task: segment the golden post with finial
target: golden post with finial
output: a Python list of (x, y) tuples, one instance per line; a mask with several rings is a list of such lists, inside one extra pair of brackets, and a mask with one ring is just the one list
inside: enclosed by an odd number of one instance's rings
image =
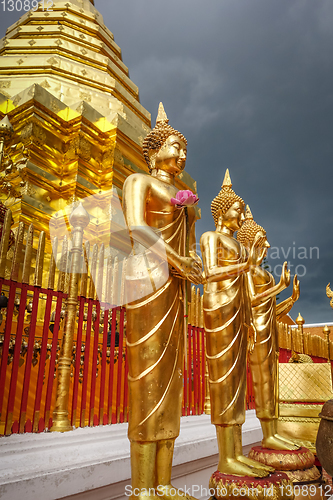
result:
[(326, 336), (327, 344), (327, 351), (328, 363), (330, 364), (331, 370), (331, 374), (332, 388), (333, 386), (333, 368), (331, 362), (330, 343), (330, 329), (326, 324), (324, 328), (323, 327), (323, 332)]
[(298, 326), (298, 331), (300, 334), (301, 339), (302, 351), (303, 355), (305, 353), (304, 346), (304, 337), (303, 326), (305, 322), (304, 318), (302, 317), (300, 313), (296, 319), (296, 322)]
[(327, 346), (327, 355), (328, 361), (329, 363), (331, 359), (330, 352), (330, 337), (329, 339), (330, 333), (330, 329), (326, 324), (324, 328), (323, 327), (323, 332), (326, 336)]
[(50, 432), (65, 432), (73, 429), (68, 417), (69, 387), (70, 383), (71, 361), (77, 307), (78, 285), (82, 250), (83, 236), (84, 229), (88, 225), (90, 220), (89, 215), (80, 202), (78, 207), (74, 209), (70, 217), (70, 223), (73, 227), (72, 236), (72, 255), (69, 288), (67, 303), (67, 314), (65, 320), (65, 326), (58, 366), (58, 380), (55, 409), (53, 413), (53, 424)]

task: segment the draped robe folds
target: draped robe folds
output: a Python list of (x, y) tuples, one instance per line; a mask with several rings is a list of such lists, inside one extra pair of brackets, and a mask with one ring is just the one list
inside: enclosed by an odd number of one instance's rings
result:
[[(249, 356), (253, 385), (255, 399), (256, 413), (258, 418), (272, 419), (277, 416), (276, 408), (277, 400), (277, 373), (278, 367), (276, 311), (276, 299), (273, 297), (252, 308), (253, 320), (257, 335), (257, 341), (255, 345), (253, 353)], [(266, 282), (262, 282), (262, 276), (260, 280), (261, 283), (256, 283), (256, 275), (253, 276), (254, 293), (256, 295), (272, 288), (275, 284), (273, 276), (265, 270), (261, 270), (264, 276)]]
[[(247, 325), (249, 325), (249, 309), (247, 287), (247, 281), (243, 273), (232, 278), (208, 283), (204, 295), (204, 321), (206, 336), (206, 352), (209, 374), (211, 405), (211, 422), (216, 425), (230, 425), (243, 424), (245, 420), (246, 365), (247, 355)], [(239, 264), (245, 262), (246, 255), (244, 247), (239, 244), (240, 254), (233, 259), (219, 259), (217, 250), (216, 266), (226, 266)], [(221, 253), (225, 254), (224, 248)]]
[[(126, 305), (127, 315), (127, 344), (129, 367), (129, 425), (128, 436), (130, 440), (146, 442), (173, 439), (179, 435), (183, 384), (184, 340), (184, 309), (182, 289), (184, 281), (168, 272), (163, 285), (158, 287), (147, 295)], [(170, 245), (179, 255), (184, 255), (185, 210), (175, 208), (174, 212), (165, 214), (164, 228), (159, 223), (159, 229), (162, 239)], [(152, 262), (153, 257), (148, 255), (150, 279), (154, 281), (161, 265), (160, 261)], [(140, 282), (130, 270), (127, 274), (127, 287), (137, 289), (141, 286)], [(150, 217), (154, 217), (154, 213), (150, 213)], [(159, 218), (164, 214), (158, 213)]]

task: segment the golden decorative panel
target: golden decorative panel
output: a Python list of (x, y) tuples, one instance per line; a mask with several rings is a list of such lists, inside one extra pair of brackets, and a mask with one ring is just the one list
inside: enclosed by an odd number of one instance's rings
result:
[(298, 364), (281, 363), (279, 366), (279, 401), (294, 402), (324, 402), (333, 397), (331, 368), (328, 363)]

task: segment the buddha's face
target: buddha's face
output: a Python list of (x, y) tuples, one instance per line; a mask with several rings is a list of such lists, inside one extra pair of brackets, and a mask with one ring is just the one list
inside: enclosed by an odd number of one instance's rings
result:
[(257, 234), (259, 238), (256, 243), (257, 255), (258, 256), (257, 261), (257, 265), (260, 265), (267, 254), (267, 251), (269, 247), (270, 249), (270, 245), (266, 237), (266, 234), (261, 231), (260, 230)]
[(226, 227), (233, 232), (239, 230), (243, 223), (245, 219), (244, 212), (244, 206), (239, 200), (232, 205), (222, 217), (222, 225)]
[(166, 140), (158, 152), (155, 158), (155, 168), (163, 170), (173, 175), (178, 175), (184, 170), (186, 161), (187, 149), (186, 144), (176, 135), (170, 135)]

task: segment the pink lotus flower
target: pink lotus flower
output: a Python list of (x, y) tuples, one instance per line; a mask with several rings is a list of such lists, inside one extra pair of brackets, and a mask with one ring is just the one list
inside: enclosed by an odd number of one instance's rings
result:
[(171, 203), (179, 208), (181, 207), (192, 206), (196, 204), (199, 200), (199, 198), (190, 190), (182, 190), (177, 192), (176, 197), (177, 198), (171, 198)]

